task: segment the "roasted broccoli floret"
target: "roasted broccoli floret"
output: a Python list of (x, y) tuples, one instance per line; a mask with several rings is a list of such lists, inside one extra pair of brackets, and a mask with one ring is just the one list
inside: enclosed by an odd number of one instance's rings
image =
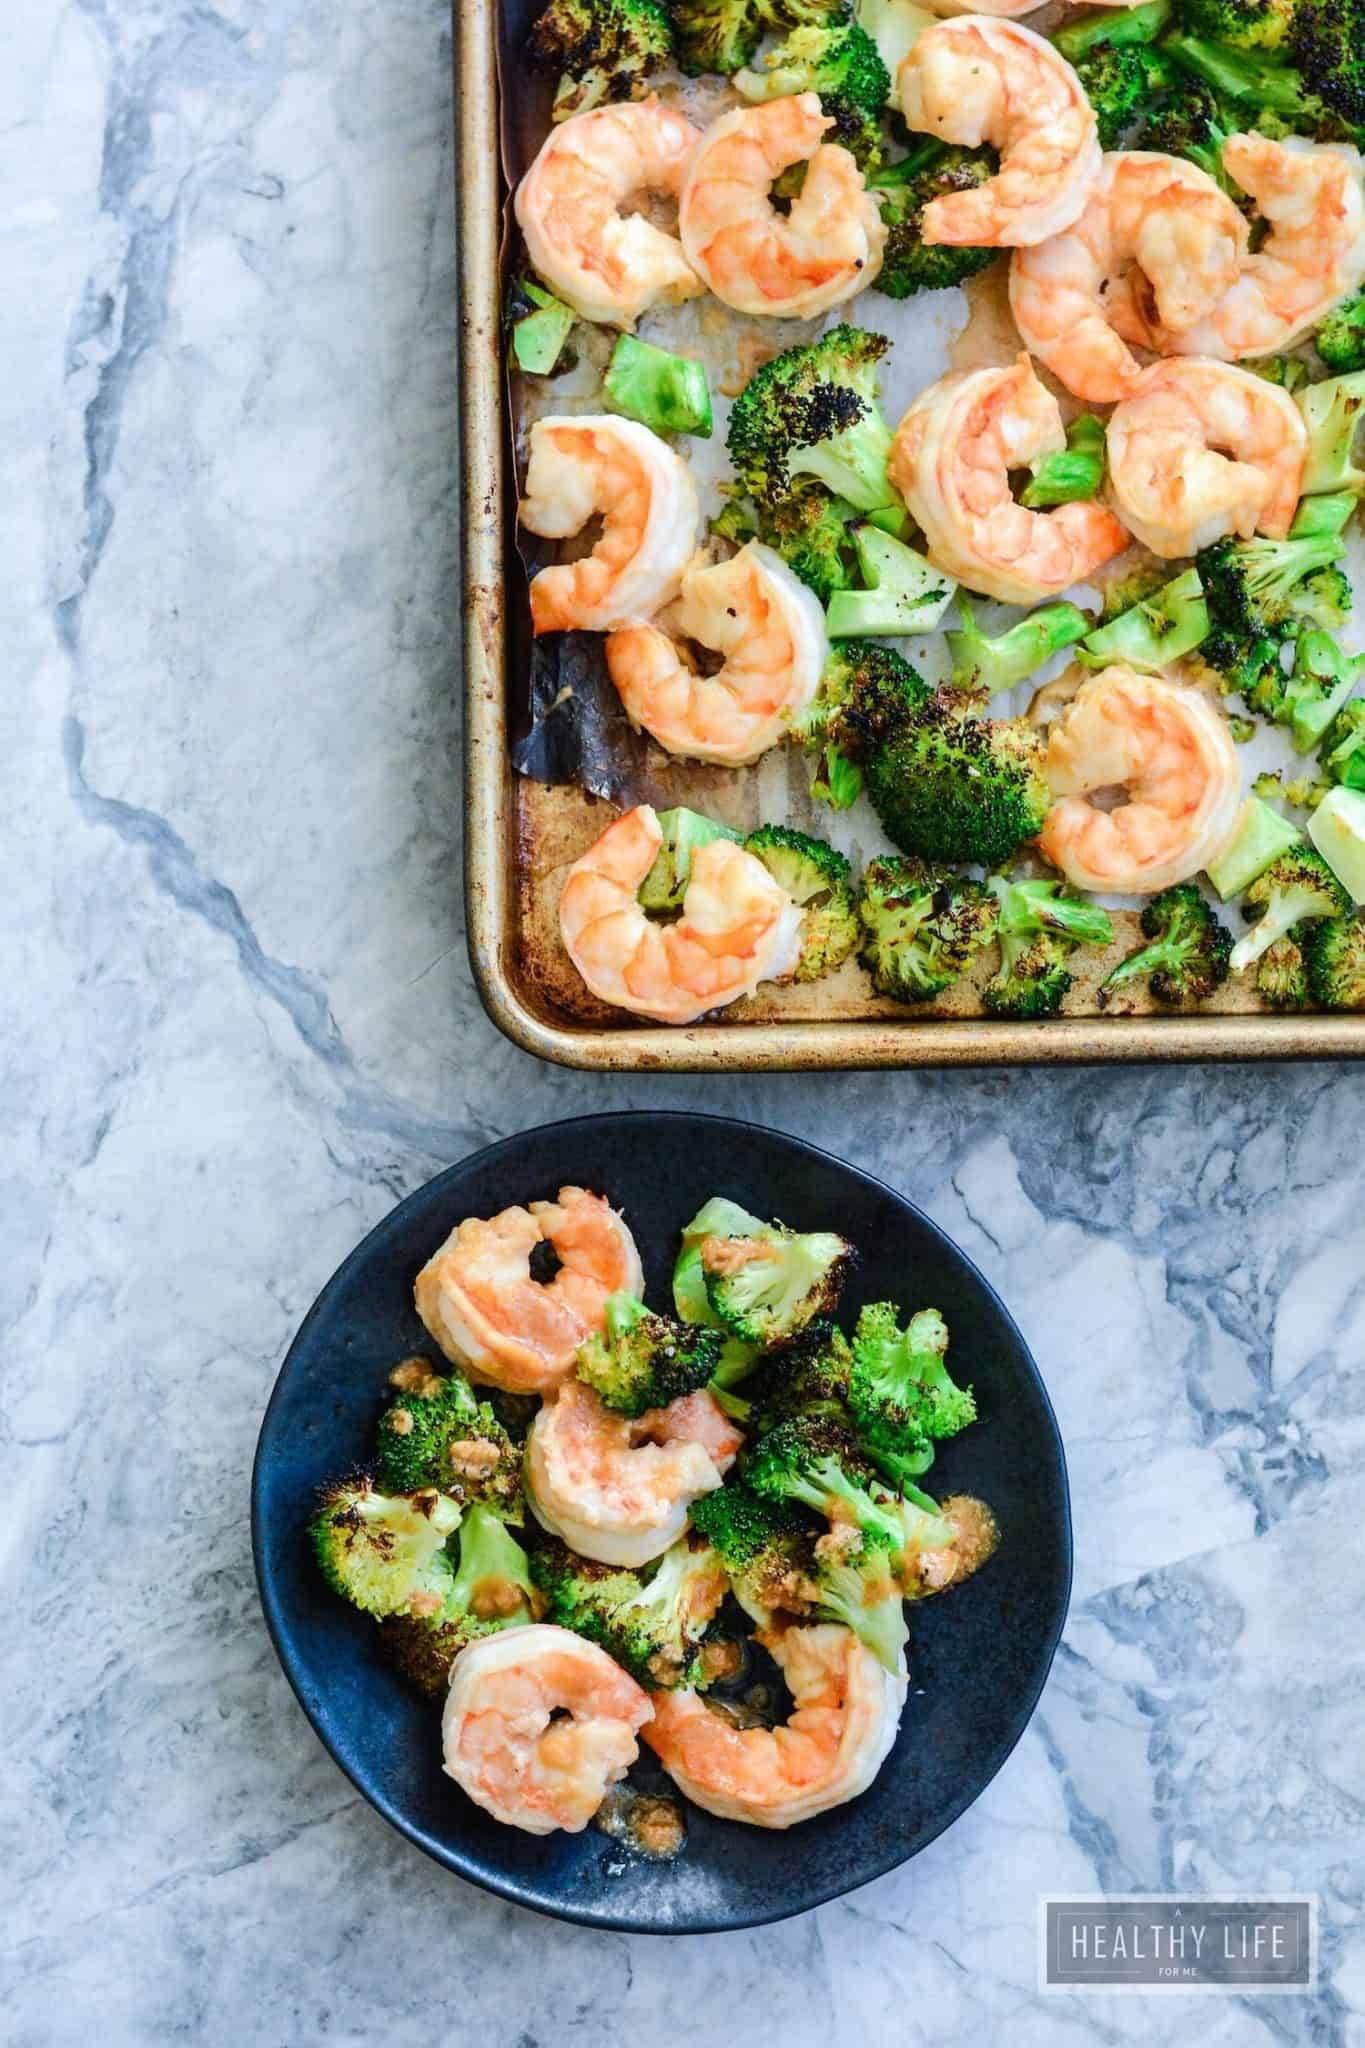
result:
[(1031, 480), (1020, 494), (1019, 502), (1029, 509), (1045, 509), (1073, 501), (1097, 498), (1103, 483), (1106, 463), (1106, 434), (1103, 422), (1092, 414), (1081, 414), (1066, 427), (1066, 448), (1045, 457), (1034, 467)]
[(876, 1470), (858, 1447), (853, 1435), (835, 1420), (822, 1416), (804, 1416), (785, 1421), (762, 1437), (745, 1455), (742, 1473), (747, 1484), (766, 1500), (802, 1504), (834, 1524), (851, 1524), (870, 1537), (898, 1544), (903, 1534), (894, 1503), (876, 1497)]
[(711, 1309), (725, 1327), (746, 1344), (767, 1352), (789, 1343), (816, 1318), (833, 1312), (854, 1255), (848, 1240), (833, 1232), (797, 1232), (775, 1222), (741, 1234), (715, 1233), (700, 1241), (701, 1265)]
[(1294, 634), (1325, 598), (1318, 576), (1337, 562), (1345, 549), (1340, 534), (1354, 502), (1340, 495), (1304, 500), (1286, 539), (1221, 540), (1200, 552), (1194, 573), (1202, 588), (1209, 626), (1201, 648), (1201, 660), (1220, 675), (1226, 687), (1242, 695), (1251, 708), (1273, 719), (1283, 712), (1285, 679), (1280, 650), (1285, 637)]
[(974, 189), (996, 174), (998, 159), (994, 151), (985, 148), (969, 150), (944, 144), (932, 138), (918, 138), (908, 157), (875, 172), (868, 181), (888, 231), (881, 267), (874, 281), (874, 288), (897, 300), (958, 285), (985, 269), (1001, 253), (996, 248), (926, 243), (922, 235), (924, 209), (932, 200), (951, 193)]
[(539, 69), (559, 73), (552, 114), (557, 121), (602, 103), (642, 98), (650, 74), (671, 61), (673, 41), (667, 8), (661, 0), (552, 0), (530, 30), (527, 45), (529, 59)]
[(1287, 40), (1297, 0), (1180, 0), (1181, 27), (1192, 35), (1215, 40), (1241, 50), (1275, 51), (1282, 48)]
[(901, 1549), (899, 1539), (870, 1535), (845, 1526), (828, 1531), (815, 1542), (811, 1574), (816, 1618), (838, 1622), (851, 1629), (889, 1671), (896, 1675), (904, 1670), (903, 1652), (908, 1637), (899, 1572)]
[[(1268, 116), (1284, 129), (1322, 141), (1357, 139), (1365, 124), (1365, 16), (1358, 0), (1298, 0), (1291, 10), (1227, 8), (1223, 35), (1216, 36), (1193, 25), (1163, 39), (1162, 50), (1183, 69), (1207, 84), (1245, 126), (1266, 126)], [(1249, 43), (1248, 35), (1278, 36), (1277, 42)]]
[(1279, 1011), (1299, 1011), (1309, 1007), (1311, 1001), (1306, 961), (1296, 936), (1291, 934), (1274, 941), (1257, 963), (1256, 985), (1258, 994), (1267, 1005)]
[(933, 1461), (935, 1443), (958, 1433), (976, 1419), (976, 1401), (970, 1388), (958, 1388), (946, 1368), (949, 1331), (938, 1309), (918, 1311), (902, 1329), (895, 1303), (878, 1302), (862, 1309), (853, 1338), (853, 1364), (849, 1384), (849, 1402), (858, 1439), (865, 1451), (898, 1488), (920, 1477)]
[(761, 1433), (779, 1422), (803, 1414), (820, 1414), (847, 1421), (846, 1395), (853, 1354), (841, 1331), (826, 1317), (811, 1323), (792, 1343), (766, 1356), (745, 1384), (745, 1416), (739, 1418), (752, 1433)]
[(1213, 90), (1200, 80), (1187, 75), (1181, 79), (1179, 92), (1163, 104), (1159, 102), (1144, 122), (1133, 142), (1135, 147), (1184, 158), (1201, 169), (1242, 205), (1245, 199), (1224, 168), (1222, 151), (1230, 133), (1242, 124), (1239, 115), (1229, 115)]
[(611, 1410), (633, 1418), (700, 1390), (709, 1381), (719, 1361), (723, 1341), (717, 1332), (652, 1312), (639, 1299), (619, 1291), (607, 1298), (604, 1329), (586, 1339), (577, 1352), (576, 1374)]
[(1307, 964), (1310, 991), (1315, 1002), (1329, 1010), (1354, 1012), (1365, 1011), (1365, 914), (1357, 910), (1354, 915), (1338, 917), (1310, 926), (1301, 940)]
[(582, 1558), (556, 1539), (539, 1547), (531, 1560), (532, 1575), (547, 1604), (549, 1619), (599, 1644), (642, 1685), (656, 1690), (696, 1684), (701, 1674), (701, 1641), (727, 1591), (722, 1559), (709, 1546), (691, 1547), (685, 1538), (673, 1544), (655, 1563), (639, 1572)]
[(981, 883), (915, 857), (878, 857), (865, 870), (858, 911), (865, 935), (860, 955), (878, 993), (905, 1004), (934, 999), (957, 981), (994, 932), (996, 905)]
[(900, 506), (885, 473), (892, 437), (880, 410), (878, 366), (889, 345), (885, 337), (842, 323), (809, 345), (791, 348), (760, 367), (733, 405), (726, 442), (738, 477), (758, 505), (773, 506), (789, 495), (797, 478), (812, 477), (862, 512)]
[(755, 508), (754, 531), (759, 539), (779, 553), (798, 577), (826, 606), (837, 591), (852, 587), (856, 577), (856, 557), (850, 530), (859, 515), (846, 500), (835, 497), (813, 482), (773, 505)]
[(761, 1627), (779, 1613), (809, 1614), (813, 1597), (811, 1577), (816, 1531), (802, 1510), (785, 1502), (764, 1498), (741, 1482), (731, 1479), (725, 1486), (694, 1501), (689, 1511), (694, 1529), (714, 1550), (742, 1609)]
[(645, 425), (658, 434), (686, 433), (709, 439), (714, 422), (706, 370), (700, 362), (676, 355), (624, 333), (617, 341), (603, 383), (603, 394), (612, 410)]
[(356, 1607), (373, 1616), (410, 1615), (429, 1621), (441, 1615), (450, 1597), (454, 1574), (445, 1544), (462, 1519), (458, 1502), (433, 1488), (409, 1494), (381, 1494), (367, 1475), (337, 1482), (325, 1490), (311, 1525), (312, 1546), (327, 1584)]
[(1091, 630), (1091, 617), (1066, 600), (1044, 605), (993, 639), (980, 630), (972, 605), (965, 595), (959, 596), (962, 627), (945, 635), (953, 659), (952, 682), (957, 687), (993, 696), (1013, 688), (1033, 674), (1051, 655), (1083, 639)]
[(1303, 754), (1319, 747), (1365, 675), (1365, 656), (1346, 655), (1329, 633), (1310, 629), (1296, 639), (1294, 667), (1284, 686), (1281, 719), (1290, 729), (1294, 748)]
[(1278, 857), (1251, 884), (1242, 900), (1244, 916), (1256, 920), (1252, 930), (1233, 947), (1230, 963), (1233, 973), (1241, 973), (1257, 962), (1272, 944), (1305, 920), (1341, 918), (1350, 912), (1350, 899), (1325, 859), (1309, 846), (1296, 846)]
[(1142, 911), (1141, 930), (1149, 943), (1119, 964), (1103, 984), (1106, 992), (1139, 978), (1148, 978), (1152, 994), (1163, 1003), (1175, 1005), (1206, 1000), (1228, 977), (1232, 939), (1194, 882), (1173, 885), (1153, 896)]
[(378, 1480), (385, 1491), (396, 1494), (436, 1488), (463, 1504), (482, 1504), (517, 1524), (522, 1520), (521, 1453), (489, 1403), (479, 1399), (462, 1375), (452, 1371), (447, 1378), (434, 1375), (402, 1384), (401, 1398), (383, 1414), (378, 1428)]
[(858, 915), (847, 858), (826, 843), (784, 826), (767, 825), (750, 834), (744, 843), (803, 912), (800, 954), (794, 977), (798, 982), (812, 981), (832, 970), (851, 954), (858, 940)]
[(1113, 941), (1113, 925), (1106, 912), (1072, 893), (1063, 882), (1034, 880), (1013, 881), (994, 875), (987, 884), (999, 903), (997, 928), (1002, 964), (983, 992), (984, 1007), (997, 1016), (1018, 1019), (1039, 1019), (1056, 1013), (1073, 980), (1066, 963), (1075, 947), (1083, 944), (1103, 946)]
[(1328, 505), (1328, 513), (1317, 512), (1318, 531), (1330, 513), (1330, 501), (1320, 494), (1342, 492), (1357, 493), (1365, 489), (1365, 470), (1355, 460), (1356, 445), (1365, 408), (1365, 370), (1310, 385), (1298, 395), (1297, 401), (1308, 429), (1309, 442), (1302, 487), (1309, 502), (1301, 507), (1295, 526), (1315, 510), (1315, 500)]
[(875, 125), (891, 94), (891, 80), (873, 39), (854, 23), (798, 27), (768, 53), (760, 69), (744, 69), (735, 76), (735, 86), (745, 98), (756, 103), (814, 90), (824, 102), (832, 98), (859, 110)]
[(1332, 781), (1354, 790), (1365, 792), (1365, 698), (1357, 698), (1344, 706), (1324, 741), (1319, 758)]
[(708, 74), (732, 75), (751, 62), (765, 29), (765, 22), (755, 0), (669, 0), (678, 62), (683, 72), (693, 76)]
[[(908, 696), (915, 702), (927, 694), (927, 687), (899, 654), (872, 640), (852, 638), (832, 645), (816, 700), (792, 722), (795, 735), (807, 749), (821, 749), (822, 763), (811, 791), (837, 809), (850, 807), (862, 790), (862, 770), (849, 751), (842, 721), (845, 708), (860, 699), (871, 703), (879, 690)], [(853, 744), (862, 744), (854, 734)]]
[(1099, 141), (1103, 150), (1117, 150), (1136, 124), (1151, 113), (1154, 95), (1167, 83), (1168, 71), (1159, 51), (1139, 42), (1109, 42), (1098, 45), (1075, 61), (1075, 69), (1096, 116)]
[(1365, 291), (1342, 300), (1328, 316), (1314, 337), (1314, 345), (1324, 364), (1338, 374), (1365, 370)]

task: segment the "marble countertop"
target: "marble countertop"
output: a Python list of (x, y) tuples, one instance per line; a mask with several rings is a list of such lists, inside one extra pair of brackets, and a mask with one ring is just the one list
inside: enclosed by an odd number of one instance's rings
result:
[[(684, 1995), (691, 2041), (729, 2040), (745, 2006), (793, 2048), (942, 2043), (1365, 2043), (1365, 1592), (1360, 1505), (1365, 1464), (1362, 1072), (1328, 1068), (648, 1080), (580, 1077), (531, 1062), (485, 1022), (465, 962), (458, 877), (454, 299), (447, 17), (436, 0), (55, 0), (7, 12), (0, 153), (6, 205), (4, 702), (3, 1261), (6, 1656), (1, 2008), (8, 2043), (335, 2042), (672, 2045)], [(1066, 1640), (1030, 1732), (980, 1803), (911, 1867), (794, 1923), (681, 1945), (565, 1929), (496, 1902), (425, 1862), (356, 1797), (315, 1741), (277, 1668), (256, 1606), (245, 1509), (254, 1436), (280, 1357), (316, 1289), (364, 1230), (439, 1166), (512, 1128), (621, 1104), (735, 1109), (831, 1145), (907, 1189), (1003, 1289), (1043, 1364), (1070, 1450), (1077, 1577)], [(1313, 2000), (1040, 1998), (1034, 1950), (1040, 1891), (1317, 1891), (1323, 1914), (1322, 1984)]]

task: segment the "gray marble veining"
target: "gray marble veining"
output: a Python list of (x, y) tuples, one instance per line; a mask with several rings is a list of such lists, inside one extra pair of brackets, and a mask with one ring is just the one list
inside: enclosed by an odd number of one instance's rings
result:
[[(1365, 1465), (1365, 1129), (1360, 1074), (1344, 1069), (738, 1079), (591, 1079), (532, 1064), (486, 1024), (465, 963), (458, 886), (454, 328), (447, 22), (440, 0), (37, 0), (0, 28), (0, 184), (5, 201), (4, 448), (4, 974), (0, 976), (6, 1645), (0, 2010), (8, 2043), (311, 2042), (666, 2043), (728, 2039), (746, 2010), (791, 2044), (1365, 2043), (1365, 1578), (1359, 1520)], [(257, 1425), (277, 1363), (309, 1299), (361, 1232), (438, 1166), (506, 1130), (581, 1109), (631, 1104), (739, 1109), (838, 1148), (897, 1182), (961, 1240), (1005, 1292), (1043, 1363), (1069, 1444), (1077, 1523), (1076, 1603), (1035, 1724), (980, 1804), (910, 1868), (791, 1925), (681, 1945), (562, 1929), (498, 1904), (426, 1864), (350, 1793), (300, 1717), (263, 1635), (250, 1571), (245, 1492)], [(1323, 1901), (1323, 1983), (1313, 2000), (1040, 1999), (1034, 1978), (1037, 1893), (1107, 1889), (1313, 1889)]]

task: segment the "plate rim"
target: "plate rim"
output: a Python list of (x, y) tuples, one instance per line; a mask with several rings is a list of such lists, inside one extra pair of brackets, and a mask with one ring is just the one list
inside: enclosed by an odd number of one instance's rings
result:
[[(446, 1166), (404, 1196), (367, 1231), (325, 1281), (298, 1326), (278, 1367), (258, 1430), (250, 1481), (250, 1535), (257, 1594), (273, 1651), (306, 1721), (334, 1764), (369, 1805), (406, 1840), (462, 1880), (524, 1909), (564, 1922), (610, 1932), (667, 1936), (737, 1932), (786, 1920), (852, 1894), (914, 1860), (951, 1828), (995, 1780), (1027, 1731), (1053, 1666), (1069, 1614), (1074, 1580), (1074, 1532), (1066, 1448), (1044, 1376), (1007, 1304), (970, 1255), (918, 1204), (882, 1178), (801, 1136), (747, 1119), (701, 1111), (637, 1108), (582, 1113), (533, 1125), (496, 1139)], [(907, 1212), (955, 1252), (1008, 1327), (1036, 1384), (1055, 1443), (1060, 1484), (1061, 1596), (1055, 1621), (1045, 1641), (1036, 1682), (1021, 1701), (982, 1781), (964, 1797), (951, 1803), (931, 1832), (905, 1855), (892, 1855), (851, 1883), (834, 1883), (798, 1900), (672, 1928), (642, 1923), (626, 1912), (525, 1897), (516, 1880), (469, 1867), (447, 1844), (428, 1835), (383, 1793), (362, 1780), (338, 1752), (324, 1723), (307, 1696), (288, 1642), (272, 1576), (263, 1561), (266, 1535), (262, 1474), (274, 1411), (293, 1358), (333, 1290), (405, 1210), (451, 1176), (496, 1163), (498, 1155), (550, 1131), (636, 1122), (706, 1124), (717, 1132), (754, 1133), (781, 1142), (857, 1178)]]

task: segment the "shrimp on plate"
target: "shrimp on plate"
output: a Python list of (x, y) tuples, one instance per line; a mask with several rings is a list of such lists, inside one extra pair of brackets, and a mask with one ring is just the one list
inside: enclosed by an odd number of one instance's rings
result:
[(1233, 286), (1203, 318), (1177, 332), (1149, 319), (1140, 300), (1116, 298), (1112, 315), (1126, 338), (1166, 355), (1195, 355), (1232, 362), (1284, 350), (1314, 330), (1339, 299), (1357, 290), (1365, 278), (1365, 164), (1355, 147), (1290, 138), (1282, 142), (1249, 133), (1228, 138), (1220, 158), (1233, 182), (1250, 194), (1268, 231), (1262, 244), (1248, 256)]
[(999, 247), (1029, 246), (1067, 229), (1080, 215), (1099, 176), (1101, 153), (1094, 110), (1074, 69), (1045, 38), (1012, 22), (973, 13), (927, 27), (917, 38), (899, 69), (896, 83), (904, 116), (911, 128), (966, 147), (992, 144), (1001, 155), (997, 174), (972, 189), (940, 196), (924, 209), (922, 232), (926, 243)]
[(1286, 390), (1232, 364), (1181, 357), (1150, 364), (1110, 417), (1107, 432), (1110, 489), (1119, 512), (1132, 533), (1156, 554), (1167, 559), (1191, 555), (1227, 534), (1285, 536), (1299, 499), (1309, 442), (1303, 414)]
[(1024, 508), (1013, 496), (1009, 474), (1065, 447), (1066, 437), (1057, 401), (1038, 378), (1026, 353), (1010, 366), (949, 374), (920, 394), (904, 417), (895, 435), (888, 471), (926, 537), (933, 562), (971, 588), (1007, 602), (1026, 604), (1053, 596), (1085, 578), (1127, 546), (1128, 534), (1111, 511), (1097, 500), (1074, 501), (1044, 512)]
[(500, 1822), (533, 1834), (581, 1831), (593, 1817), (611, 1785), (620, 1780), (638, 1755), (637, 1733), (651, 1718), (650, 1696), (598, 1646), (559, 1626), (540, 1623), (512, 1627), (473, 1641), (454, 1660), (442, 1721), (444, 1769), (474, 1802)]
[(613, 415), (583, 415), (541, 418), (530, 429), (525, 493), (517, 512), (522, 525), (541, 537), (562, 538), (577, 534), (594, 515), (601, 514), (601, 532), (591, 552), (577, 561), (549, 566), (532, 577), (530, 590), (533, 630), (537, 634), (574, 628), (605, 632), (641, 616), (649, 616), (675, 598), (700, 534), (700, 514), (696, 489), (686, 462), (648, 427)]
[[(572, 1371), (576, 1351), (586, 1337), (604, 1327), (606, 1298), (615, 1291), (643, 1294), (643, 1269), (630, 1229), (603, 1196), (567, 1185), (556, 1200), (509, 1208), (490, 1218), (462, 1220), (422, 1269), (414, 1286), (417, 1313), (442, 1352), (474, 1380), (520, 1393), (549, 1393)], [(530, 1276), (531, 1254), (546, 1243), (560, 1260), (559, 1270), (545, 1283)]]
[[(706, 130), (687, 167), (679, 205), (679, 230), (688, 260), (717, 298), (744, 314), (807, 318), (844, 302), (871, 283), (880, 270), (887, 229), (851, 152), (821, 138), (836, 122), (823, 113), (818, 94), (806, 92), (724, 114)], [(772, 183), (784, 170), (805, 162), (805, 182), (785, 215), (772, 205)]]
[(533, 268), (576, 313), (588, 320), (629, 330), (649, 307), (690, 299), (705, 290), (677, 239), (638, 212), (626, 214), (623, 206), (640, 192), (676, 198), (700, 133), (680, 114), (651, 97), (641, 102), (607, 105), (571, 116), (552, 130), (516, 192), (515, 211)]
[[(1218, 857), (1234, 833), (1242, 799), (1242, 770), (1228, 726), (1219, 709), (1202, 692), (1115, 664), (1090, 677), (1049, 731), (1043, 770), (1056, 799), (1037, 841), (1042, 852), (1077, 887), (1092, 891), (1149, 894), (1190, 878)], [(1088, 800), (1092, 792), (1123, 789), (1124, 801), (1110, 810)]]
[(660, 1022), (683, 1024), (752, 992), (762, 981), (789, 978), (799, 959), (803, 913), (758, 859), (733, 841), (718, 838), (694, 851), (680, 918), (671, 924), (651, 921), (637, 895), (664, 841), (654, 808), (643, 804), (619, 817), (570, 869), (559, 902), (560, 933), (571, 961), (591, 991), (605, 1002)]
[(528, 1433), (525, 1461), (526, 1494), (538, 1522), (581, 1554), (609, 1564), (637, 1568), (660, 1556), (683, 1533), (691, 1501), (719, 1487), (744, 1440), (714, 1398), (703, 1389), (632, 1420), (608, 1410), (592, 1390), (577, 1380), (568, 1380), (539, 1410)]
[(1104, 155), (1099, 179), (1079, 219), (1065, 232), (1013, 254), (1010, 275), (1010, 306), (1024, 343), (1076, 396), (1090, 403), (1113, 403), (1125, 397), (1139, 380), (1140, 366), (1109, 318), (1108, 291), (1117, 282), (1130, 294), (1145, 292), (1153, 302), (1159, 324), (1169, 332), (1183, 332), (1213, 309), (1236, 280), (1247, 254), (1249, 230), (1245, 217), (1212, 177), (1189, 162), (1152, 152), (1122, 151)]
[(609, 673), (632, 723), (645, 729), (671, 754), (738, 767), (754, 760), (785, 736), (787, 716), (807, 706), (816, 693), (828, 654), (824, 615), (818, 600), (773, 550), (751, 541), (729, 560), (714, 564), (698, 561), (684, 573), (681, 596), (665, 622), (686, 638), (726, 656), (722, 668), (707, 676), (688, 666), (676, 641), (658, 624), (634, 623), (608, 636), (605, 652)]
[(794, 1709), (784, 1726), (739, 1728), (694, 1690), (669, 1691), (654, 1696), (654, 1715), (643, 1736), (681, 1792), (709, 1813), (772, 1829), (784, 1829), (858, 1796), (871, 1785), (894, 1742), (908, 1686), (905, 1671), (893, 1676), (847, 1626), (825, 1623), (758, 1630), (755, 1638), (777, 1661), (794, 1699)]

